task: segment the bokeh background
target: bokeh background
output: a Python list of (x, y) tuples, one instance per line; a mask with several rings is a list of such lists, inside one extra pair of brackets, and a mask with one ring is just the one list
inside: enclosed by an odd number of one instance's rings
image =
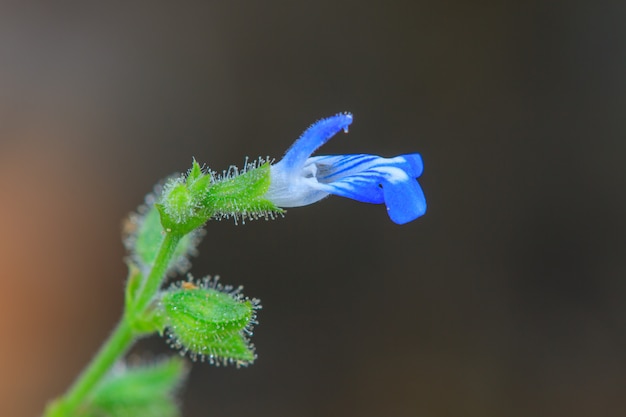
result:
[[(334, 1), (298, 2), (271, 0), (179, 3), (1, 2), (0, 15), (0, 416), (39, 416), (47, 400), (62, 393), (106, 337), (121, 313), (125, 270), (120, 223), (160, 178), (188, 168), (193, 157), (219, 170), (260, 155), (278, 158), (312, 121), (342, 111), (352, 111), (356, 119), (348, 135), (340, 135), (323, 148), (323, 153), (422, 153), (426, 168), (421, 181), (430, 207), (425, 217), (401, 227), (388, 220), (384, 209), (334, 197), (311, 207), (289, 210), (286, 219), (235, 226), (230, 221), (211, 223), (192, 270), (195, 275), (220, 274), (224, 283), (243, 284), (247, 295), (262, 298), (261, 324), (253, 336), (259, 358), (254, 366), (240, 370), (195, 364), (183, 396), (185, 416), (621, 416), (626, 414), (626, 180), (626, 2), (486, 1)], [(170, 349), (156, 337), (139, 343), (133, 354), (161, 355)]]

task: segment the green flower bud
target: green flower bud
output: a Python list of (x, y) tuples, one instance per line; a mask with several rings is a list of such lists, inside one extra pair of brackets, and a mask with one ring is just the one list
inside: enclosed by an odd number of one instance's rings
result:
[(160, 298), (159, 311), (166, 326), (170, 344), (175, 348), (180, 349), (183, 354), (188, 353), (192, 359), (206, 360), (213, 364), (234, 364), (238, 366), (250, 364), (255, 358), (254, 347), (249, 343), (247, 336), (252, 334), (252, 327), (256, 322), (256, 310), (260, 308), (259, 301), (246, 299), (240, 294), (241, 288), (223, 287), (214, 280), (206, 279), (197, 283), (185, 282), (162, 293)]
[(203, 225), (213, 214), (213, 208), (206, 204), (206, 199), (207, 191), (211, 183), (212, 176), (203, 173), (198, 163), (194, 160), (192, 166), (186, 177), (181, 176), (177, 178), (173, 178), (167, 181), (164, 187), (160, 201), (156, 206), (161, 214), (161, 222), (166, 232), (173, 232), (184, 235)]

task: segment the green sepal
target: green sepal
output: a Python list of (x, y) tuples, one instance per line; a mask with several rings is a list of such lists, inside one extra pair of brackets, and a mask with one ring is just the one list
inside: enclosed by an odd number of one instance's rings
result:
[(264, 197), (270, 185), (270, 163), (264, 163), (245, 172), (219, 179), (209, 187), (205, 202), (217, 216), (228, 217), (235, 217), (240, 216), (253, 218), (264, 217), (271, 217), (274, 213), (280, 214), (284, 211), (278, 207)]
[(165, 291), (161, 297), (161, 303), (171, 324), (184, 329), (196, 329), (199, 324), (204, 332), (236, 331), (243, 330), (248, 324), (254, 315), (254, 308), (250, 300), (241, 300), (228, 293), (211, 288), (201, 288), (197, 287), (188, 289), (183, 288)]
[[(199, 358), (213, 364), (234, 364), (237, 366), (245, 366), (251, 364), (256, 358), (254, 347), (241, 333), (212, 333), (208, 332), (195, 337), (193, 342), (198, 344), (187, 350), (192, 359)], [(181, 348), (187, 348), (191, 342), (178, 339), (172, 340), (174, 347)]]
[(175, 391), (180, 386), (187, 374), (184, 361), (180, 358), (173, 357), (153, 364), (134, 367), (120, 367), (114, 370), (97, 386), (80, 415), (86, 417), (106, 416), (111, 417), (126, 417), (130, 416), (153, 417), (175, 417), (181, 415), (180, 411), (175, 399)]
[(188, 173), (186, 180), (186, 184), (192, 196), (199, 196), (203, 195), (211, 184), (211, 175), (207, 175), (203, 173), (201, 168), (199, 164), (194, 160), (192, 166)]
[(254, 348), (249, 342), (244, 333), (249, 333), (256, 317), (255, 310), (259, 308), (257, 300), (245, 300), (235, 291), (228, 291), (210, 281), (205, 281), (205, 286), (201, 287), (190, 283), (185, 283), (180, 287), (175, 287), (163, 292), (160, 298), (159, 309), (164, 318), (171, 344), (194, 358), (198, 357), (213, 363), (233, 363), (237, 365), (250, 364), (255, 358)]
[(193, 158), (192, 167), (189, 171), (187, 175), (187, 179), (186, 181), (188, 185), (193, 183), (204, 176), (202, 169), (195, 159), (196, 158)]

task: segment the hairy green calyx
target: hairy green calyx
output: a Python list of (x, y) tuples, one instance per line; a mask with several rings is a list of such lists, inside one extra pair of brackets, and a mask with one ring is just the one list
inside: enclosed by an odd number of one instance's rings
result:
[(250, 364), (255, 358), (254, 347), (248, 342), (248, 336), (252, 334), (252, 327), (256, 322), (256, 310), (260, 308), (258, 300), (245, 299), (240, 293), (241, 288), (223, 287), (214, 280), (207, 279), (195, 283), (188, 281), (162, 292), (157, 313), (161, 316), (172, 346), (188, 354), (193, 359), (205, 360), (214, 364), (233, 364), (240, 366)]
[(171, 179), (166, 183), (163, 189), (163, 194), (156, 206), (159, 211), (162, 224), (166, 232), (172, 232), (184, 235), (201, 226), (210, 219), (234, 218), (236, 222), (241, 219), (244, 223), (246, 219), (272, 218), (283, 211), (264, 197), (270, 185), (270, 163), (260, 161), (256, 163), (246, 164), (242, 170), (232, 167), (219, 176), (213, 171), (204, 172), (195, 160), (187, 175)]

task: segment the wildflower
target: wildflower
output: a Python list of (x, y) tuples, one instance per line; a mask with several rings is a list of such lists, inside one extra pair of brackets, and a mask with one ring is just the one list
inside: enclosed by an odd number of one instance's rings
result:
[(390, 219), (398, 224), (403, 224), (422, 216), (426, 210), (426, 203), (424, 193), (416, 180), (424, 170), (421, 156), (416, 153), (387, 158), (374, 155), (360, 154), (319, 156), (310, 157), (313, 152), (341, 130), (347, 131), (353, 119), (351, 113), (342, 113), (316, 122), (307, 129), (285, 154), (282, 160), (270, 166), (270, 186), (264, 197), (278, 207), (297, 207), (314, 203), (332, 194), (353, 199), (357, 201), (376, 204), (385, 203)]

